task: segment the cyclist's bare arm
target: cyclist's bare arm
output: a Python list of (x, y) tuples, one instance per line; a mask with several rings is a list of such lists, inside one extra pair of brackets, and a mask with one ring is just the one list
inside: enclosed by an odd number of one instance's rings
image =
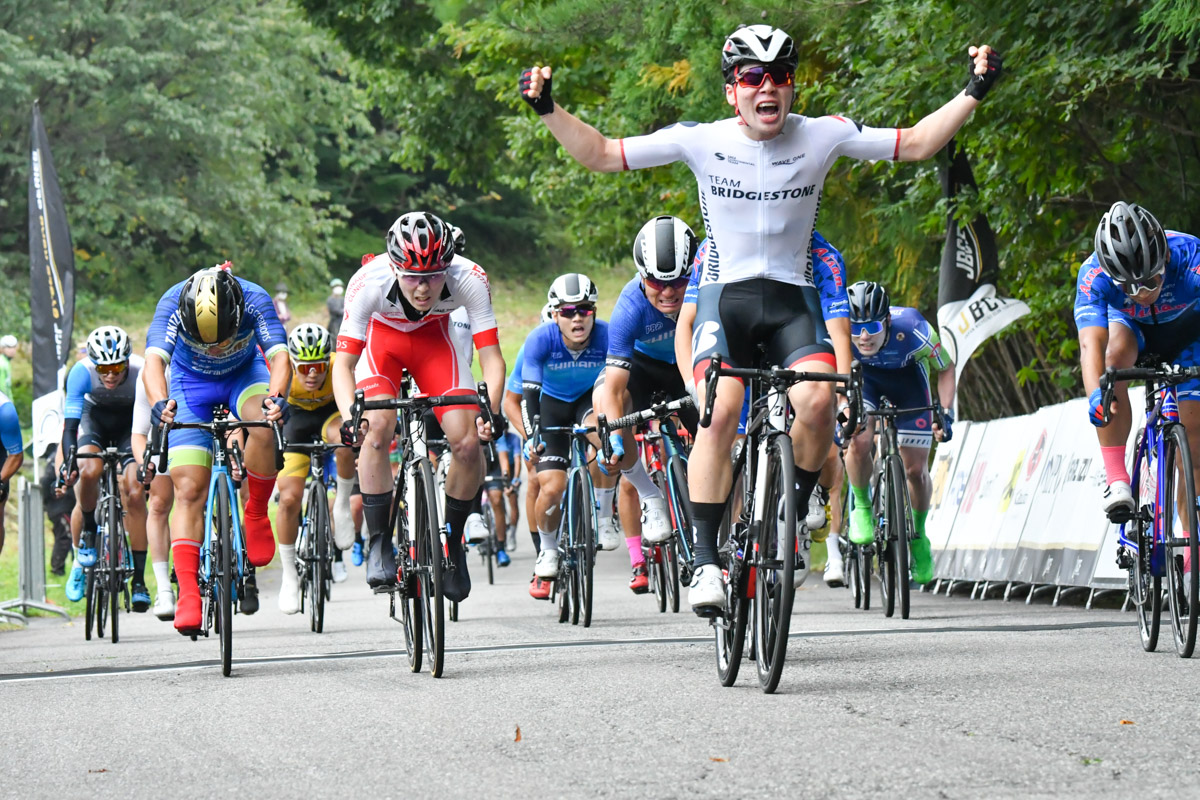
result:
[(158, 353), (151, 351), (146, 353), (144, 360), (143, 375), (147, 402), (152, 406), (168, 397), (168, 388), (165, 373), (165, 363)]
[[(607, 138), (593, 127), (575, 117), (556, 103), (553, 112), (540, 117), (555, 137), (571, 156), (587, 169), (599, 172), (617, 172), (625, 168), (619, 140)], [(535, 98), (540, 96), (545, 79), (551, 77), (551, 67), (543, 66), (532, 70), (528, 96)]]
[(1108, 343), (1108, 333), (1107, 328), (1099, 326), (1090, 326), (1079, 329), (1078, 337), (1080, 345), (1080, 361), (1085, 393), (1090, 393), (1099, 387), (1099, 379), (1105, 368), (1105, 354)]
[(343, 420), (350, 420), (354, 417), (351, 412), (356, 384), (354, 376), (354, 369), (361, 355), (345, 351), (339, 351), (332, 367), (333, 372), (332, 378), (335, 401)]
[(500, 346), (496, 344), (483, 347), (478, 349), (480, 368), (488, 389), (492, 412), (496, 414), (501, 413), (501, 404), (503, 397), (506, 372), (506, 366)]
[[(952, 100), (923, 118), (913, 127), (901, 129), (897, 161), (915, 161), (930, 158), (946, 146), (980, 102), (963, 91), (959, 92)], [(980, 47), (970, 46), (969, 53), (975, 60), (975, 74), (983, 74), (988, 68), (987, 54), (993, 50), (989, 45)]]
[(826, 321), (826, 327), (832, 341), (835, 357), (837, 372), (841, 374), (849, 374), (853, 358), (852, 353), (850, 326), (849, 318), (843, 317)]
[(286, 397), (292, 380), (292, 372), (289, 355), (287, 349), (283, 349), (272, 356), (269, 366), (270, 376), (268, 394), (273, 396)]
[(957, 384), (955, 365), (951, 361), (946, 369), (938, 374), (937, 387), (939, 402), (944, 409), (952, 409), (956, 392), (956, 382)]

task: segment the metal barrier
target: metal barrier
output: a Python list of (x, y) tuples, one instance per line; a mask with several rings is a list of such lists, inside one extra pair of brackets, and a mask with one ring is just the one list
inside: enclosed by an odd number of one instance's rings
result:
[[(18, 545), (18, 586), (19, 594), (17, 598), (0, 603), (0, 619), (26, 625), (25, 613), (32, 609), (53, 613), (69, 619), (70, 615), (63, 609), (46, 601), (45, 590), (45, 526), (41, 491), (21, 477), (18, 486), (19, 508)], [(9, 609), (19, 609), (22, 613), (13, 612)]]

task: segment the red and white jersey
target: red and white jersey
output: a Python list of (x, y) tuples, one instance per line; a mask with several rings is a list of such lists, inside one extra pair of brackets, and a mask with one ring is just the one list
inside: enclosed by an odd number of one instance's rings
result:
[(444, 324), (448, 315), (456, 309), (464, 308), (468, 316), (475, 348), (481, 348), (498, 344), (498, 333), (486, 271), (476, 263), (457, 254), (449, 267), (441, 295), (429, 312), (420, 314), (404, 299), (387, 255), (383, 253), (366, 262), (353, 277), (346, 290), (344, 315), (337, 342), (337, 350), (357, 355), (363, 352), (370, 330), (376, 326), (383, 326), (403, 333), (414, 331), (436, 320)]

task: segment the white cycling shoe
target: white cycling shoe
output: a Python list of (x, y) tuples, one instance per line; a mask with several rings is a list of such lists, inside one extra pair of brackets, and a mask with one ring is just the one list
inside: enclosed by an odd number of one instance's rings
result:
[(468, 543), (473, 544), (480, 543), (486, 541), (488, 537), (488, 533), (486, 525), (480, 513), (472, 513), (467, 518), (465, 525), (466, 538)]
[(547, 550), (543, 549), (538, 555), (534, 567), (534, 573), (536, 577), (545, 580), (551, 580), (556, 577), (558, 570), (560, 558), (560, 551), (556, 549), (554, 550)]
[(805, 521), (809, 531), (819, 530), (826, 525), (826, 506), (829, 500), (829, 492), (818, 484), (813, 490), (809, 499), (807, 515)]
[(597, 532), (599, 549), (606, 551), (616, 550), (621, 544), (621, 536), (612, 517), (598, 519), (598, 528)]
[(831, 536), (827, 539), (828, 555), (827, 564), (824, 573), (824, 581), (830, 588), (837, 588), (845, 586), (845, 574), (844, 561), (839, 548), (836, 536)]
[(653, 497), (641, 502), (641, 513), (642, 535), (646, 542), (654, 544), (665, 542), (671, 538), (673, 532), (667, 512), (666, 499), (662, 497)]
[(353, 518), (348, 497), (343, 504), (340, 496), (334, 501), (332, 518), (334, 543), (338, 550), (347, 550), (354, 544), (354, 527)]
[(1131, 513), (1135, 508), (1130, 483), (1119, 480), (1111, 483), (1107, 486), (1103, 494), (1104, 510), (1107, 515), (1111, 515), (1118, 510), (1124, 510)]
[(715, 564), (707, 564), (699, 567), (693, 576), (688, 595), (688, 601), (694, 611), (706, 608), (724, 608), (725, 592), (723, 573), (719, 565)]
[(165, 621), (169, 621), (174, 619), (176, 607), (176, 602), (174, 592), (169, 588), (158, 591), (153, 608), (153, 612), (158, 619)]
[(332, 568), (331, 575), (333, 583), (339, 583), (344, 582), (347, 578), (347, 570), (343, 561), (334, 561)]
[(294, 567), (284, 564), (281, 568), (282, 575), (281, 584), (278, 600), (278, 605), (281, 612), (290, 615), (298, 613), (300, 609), (299, 592), (299, 577)]

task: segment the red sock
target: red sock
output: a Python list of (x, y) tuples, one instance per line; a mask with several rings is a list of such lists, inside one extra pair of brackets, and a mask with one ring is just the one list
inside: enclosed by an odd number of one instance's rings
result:
[(259, 475), (247, 470), (248, 490), (248, 496), (244, 511), (247, 517), (256, 516), (266, 516), (269, 502), (275, 482), (275, 476), (267, 477)]
[(174, 568), (179, 587), (179, 599), (190, 595), (199, 596), (198, 581), (198, 573), (201, 542), (181, 538), (172, 541), (171, 548), (174, 560)]
[(632, 568), (645, 563), (645, 559), (641, 546), (641, 536), (634, 537), (626, 537), (626, 541)]
[(1123, 445), (1109, 447), (1101, 446), (1101, 453), (1106, 475), (1106, 483), (1111, 484), (1117, 481), (1131, 482), (1125, 462), (1125, 449)]

